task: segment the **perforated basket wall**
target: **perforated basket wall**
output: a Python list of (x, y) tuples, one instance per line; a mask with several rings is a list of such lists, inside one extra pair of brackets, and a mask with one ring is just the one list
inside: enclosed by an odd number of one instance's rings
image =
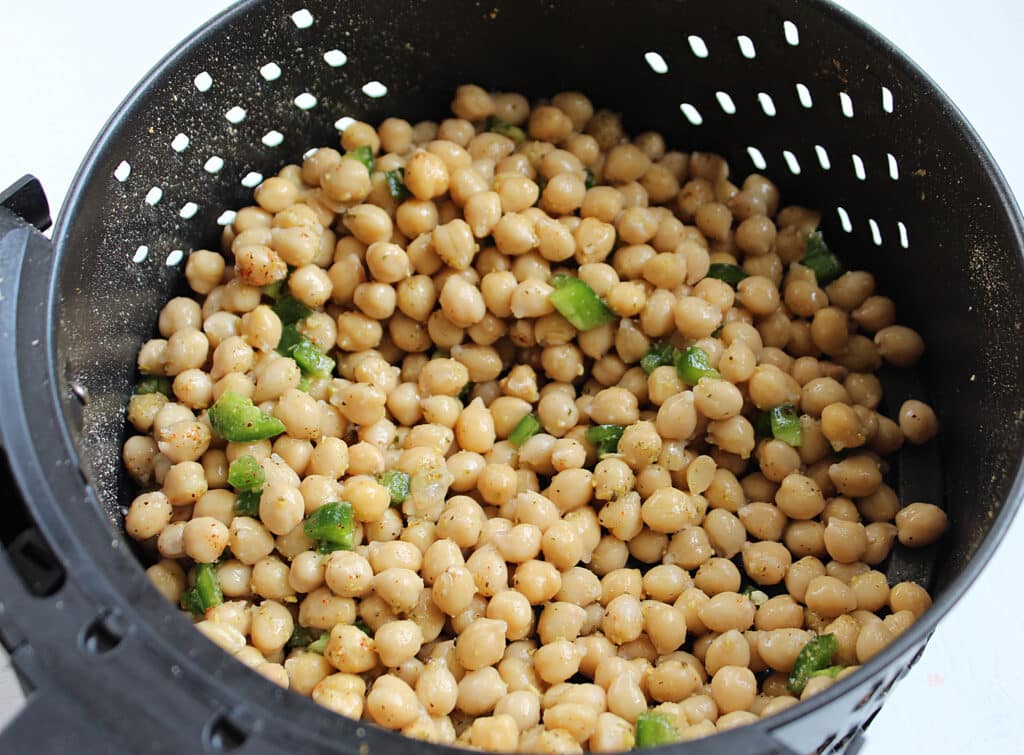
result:
[[(182, 286), (183, 260), (195, 248), (214, 247), (233, 210), (250, 203), (252, 186), (315, 146), (334, 145), (349, 118), (376, 122), (391, 114), (415, 120), (443, 117), (456, 85), (470, 81), (539, 98), (567, 89), (582, 89), (599, 106), (623, 112), (628, 130), (658, 129), (674, 149), (713, 149), (727, 156), (735, 177), (762, 170), (779, 184), (785, 201), (822, 209), (824, 233), (850, 265), (875, 271), (880, 287), (899, 302), (902, 320), (918, 328), (933, 347), (927, 356), (922, 387), (943, 416), (942, 471), (919, 482), (919, 495), (944, 500), (953, 524), (935, 573), (936, 609), (861, 672), (799, 707), (753, 727), (717, 737), (694, 751), (774, 752), (779, 741), (800, 752), (839, 753), (877, 711), (886, 692), (920, 651), (935, 621), (980, 569), (974, 553), (990, 551), (1018, 470), (1024, 438), (1019, 420), (1021, 361), (1019, 325), (1023, 320), (1020, 218), (995, 167), (955, 109), (919, 71), (870, 30), (830, 5), (792, 0), (552, 2), (292, 2), (274, 0), (237, 5), (164, 60), (119, 109), (87, 157), (54, 234), (55, 258), (48, 322), (55, 340), (51, 360), (89, 494), (106, 511), (117, 545), (121, 506), (130, 491), (118, 467), (124, 404), (133, 377), (136, 348), (150, 333), (162, 303)], [(329, 716), (297, 696), (281, 695), (198, 639), (172, 609), (148, 598), (143, 576), (120, 551), (88, 551), (90, 572), (139, 645), (138, 664), (179, 656), (175, 686), (190, 690), (167, 729), (196, 748), (223, 749), (225, 740), (251, 753), (284, 743), (294, 751), (356, 751), (377, 736), (389, 749), (401, 744), (373, 729)], [(110, 737), (123, 735), (111, 717)]]

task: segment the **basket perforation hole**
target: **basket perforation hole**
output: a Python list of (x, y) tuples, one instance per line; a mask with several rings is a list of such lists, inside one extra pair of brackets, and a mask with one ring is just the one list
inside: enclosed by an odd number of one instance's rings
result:
[(844, 116), (848, 118), (854, 118), (854, 108), (852, 99), (848, 93), (844, 92), (840, 92), (839, 95), (841, 110)]
[(881, 91), (882, 105), (883, 111), (890, 114), (894, 112), (894, 100), (892, 91), (888, 87), (882, 86)]
[(121, 183), (125, 182), (129, 177), (131, 173), (131, 165), (126, 161), (122, 160), (116, 167), (113, 173), (114, 178)]
[(777, 113), (774, 102), (771, 96), (764, 92), (759, 92), (757, 96), (760, 105), (765, 115), (769, 117), (774, 117)]
[(163, 196), (162, 188), (154, 186), (147, 193), (144, 199), (145, 203), (151, 206), (154, 206), (160, 202)]
[(862, 159), (859, 155), (855, 153), (851, 155), (851, 161), (853, 165), (855, 177), (862, 181), (866, 180), (866, 173), (864, 163)]
[(236, 125), (242, 122), (247, 116), (247, 111), (243, 108), (236, 105), (229, 109), (224, 116), (230, 123)]
[(303, 8), (298, 10), (291, 14), (291, 19), (295, 26), (300, 29), (305, 29), (310, 27), (314, 22), (314, 17), (308, 9)]
[(881, 246), (883, 242), (879, 225), (876, 220), (872, 218), (868, 221), (872, 236), (873, 243), (877, 246)]
[(190, 219), (195, 216), (199, 208), (199, 207), (196, 203), (189, 201), (182, 206), (179, 211), (179, 216), (184, 219)]
[(318, 100), (314, 95), (308, 92), (303, 92), (294, 98), (293, 102), (295, 106), (302, 110), (306, 111), (316, 107)]
[(796, 89), (799, 101), (803, 107), (809, 109), (813, 107), (813, 100), (810, 91), (807, 86), (802, 83), (796, 83)]
[(745, 35), (739, 35), (736, 39), (740, 51), (744, 58), (749, 59), (756, 59), (756, 50), (752, 39)]
[(217, 155), (212, 155), (204, 164), (204, 170), (211, 174), (217, 174), (224, 166), (224, 159)]
[(188, 147), (190, 143), (189, 137), (183, 133), (179, 133), (171, 140), (171, 148), (176, 152), (180, 153), (185, 151)]
[(697, 108), (692, 104), (684, 102), (679, 106), (682, 113), (691, 125), (696, 126), (702, 125), (703, 121), (703, 117)]
[(223, 716), (219, 715), (211, 721), (205, 732), (208, 748), (215, 752), (231, 752), (237, 750), (245, 744), (247, 737), (247, 733)]
[(346, 54), (342, 51), (338, 49), (332, 49), (324, 53), (323, 58), (327, 65), (333, 68), (344, 66), (347, 62), (348, 59)]
[(271, 130), (264, 135), (261, 139), (261, 142), (268, 147), (278, 147), (284, 140), (284, 135), (280, 132), (276, 130)]
[(387, 95), (388, 89), (386, 85), (381, 82), (376, 80), (372, 80), (363, 85), (362, 90), (364, 94), (371, 98), (378, 99)]
[(350, 116), (344, 116), (337, 120), (334, 124), (335, 128), (340, 132), (342, 132), (346, 129), (357, 120)]
[(761, 151), (757, 148), (753, 146), (747, 146), (747, 152), (753, 165), (758, 170), (765, 170), (767, 167), (767, 163)]
[(269, 82), (278, 79), (282, 74), (282, 70), (279, 65), (273, 62), (268, 62), (259, 69), (259, 72), (263, 79)]
[(900, 246), (904, 249), (908, 249), (910, 245), (907, 226), (901, 220), (897, 224), (900, 241)]
[(732, 115), (736, 113), (736, 107), (734, 102), (730, 95), (723, 91), (717, 91), (715, 95), (720, 107), (724, 113)]
[(663, 57), (658, 52), (650, 51), (644, 54), (645, 60), (652, 71), (658, 74), (664, 74), (668, 72), (668, 66)]
[(798, 160), (794, 153), (788, 150), (783, 150), (783, 156), (788, 168), (793, 175), (799, 175), (801, 172), (801, 168)]
[(180, 249), (173, 249), (168, 255), (165, 261), (165, 265), (169, 267), (178, 266), (184, 258), (184, 251)]
[(844, 232), (851, 233), (853, 229), (852, 223), (849, 215), (845, 208), (839, 206), (835, 209), (840, 220), (841, 226)]
[(208, 72), (204, 71), (196, 76), (193, 81), (195, 88), (200, 92), (205, 92), (209, 90), (213, 83), (212, 77)]
[(894, 155), (890, 153), (887, 153), (887, 159), (890, 178), (894, 181), (899, 180), (899, 169), (897, 161)]
[(695, 57), (702, 59), (709, 57), (709, 50), (703, 38), (697, 35), (688, 35), (688, 44)]
[(247, 188), (254, 188), (260, 184), (263, 180), (263, 176), (260, 172), (250, 171), (240, 181), (241, 185)]
[(831, 169), (831, 164), (827, 150), (821, 145), (815, 145), (814, 149), (820, 165), (822, 169), (827, 171)]
[(140, 264), (146, 260), (149, 254), (149, 248), (145, 245), (139, 245), (135, 251), (131, 259), (133, 263)]
[(798, 46), (800, 41), (799, 31), (795, 23), (789, 20), (786, 20), (783, 25), (784, 35), (787, 43), (792, 46)]
[(125, 628), (119, 616), (113, 613), (104, 613), (87, 626), (83, 631), (81, 637), (82, 648), (91, 655), (103, 655), (115, 649), (123, 641)]
[(216, 220), (217, 224), (221, 226), (227, 226), (233, 223), (238, 212), (231, 210), (225, 210)]
[(304, 152), (302, 156), (303, 160), (307, 159), (313, 155), (318, 151), (318, 148), (312, 147)]

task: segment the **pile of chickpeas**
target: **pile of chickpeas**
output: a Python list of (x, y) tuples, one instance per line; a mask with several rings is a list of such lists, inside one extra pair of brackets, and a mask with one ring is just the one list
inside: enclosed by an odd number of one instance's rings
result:
[[(818, 633), (837, 637), (840, 680), (883, 649), (930, 607), (927, 590), (911, 582), (889, 585), (883, 568), (893, 547), (931, 545), (947, 527), (946, 515), (930, 502), (901, 502), (886, 481), (890, 457), (905, 443), (926, 443), (939, 429), (933, 410), (920, 400), (885, 407), (878, 367), (912, 368), (925, 348), (918, 333), (896, 323), (896, 309), (867, 271), (850, 271), (824, 287), (800, 261), (820, 215), (809, 208), (780, 206), (779, 189), (762, 174), (733, 180), (721, 155), (669, 150), (658, 132), (627, 136), (619, 116), (570, 91), (539, 102), (466, 84), (458, 89), (446, 121), (353, 123), (341, 135), (341, 150), (324, 146), (264, 181), (223, 232), (221, 251), (193, 250), (184, 271), (195, 297), (170, 299), (137, 359), (141, 374), (173, 377), (173, 397), (152, 393), (132, 397), (123, 462), (143, 491), (126, 512), (126, 530), (155, 556), (147, 575), (176, 604), (192, 581), (195, 563), (213, 563), (224, 600), (195, 624), (204, 635), (259, 673), (335, 712), (426, 740), (495, 751), (569, 752), (629, 750), (638, 716), (653, 709), (671, 716), (683, 741), (744, 725), (797, 704), (786, 682), (799, 650)], [(338, 362), (332, 377), (305, 379), (295, 361), (274, 351), (283, 330), (266, 287), (278, 284), (313, 311), (298, 330)], [(284, 423), (285, 434), (255, 442), (226, 442), (212, 430), (206, 411), (225, 390), (241, 394)], [(617, 316), (615, 322), (579, 333), (549, 302), (552, 275), (561, 271), (583, 279)], [(356, 523), (355, 548), (321, 555), (303, 529), (304, 517), (336, 500), (350, 502)], [(702, 348), (721, 376), (689, 387), (668, 364), (646, 374), (638, 362), (657, 341)], [(266, 477), (257, 517), (239, 516), (227, 476), (229, 463), (248, 454), (260, 462)], [(755, 435), (754, 414), (784, 404), (796, 406), (803, 437), (800, 447)], [(598, 458), (586, 430), (596, 424), (625, 425), (617, 452)], [(408, 473), (412, 488), (396, 507), (377, 476), (389, 469)], [(330, 635), (323, 654), (287, 645), (298, 627)], [(706, 275), (712, 262), (739, 265), (749, 275), (735, 287)], [(507, 437), (531, 411), (543, 428), (517, 448)], [(410, 197), (393, 197), (385, 173), (400, 168)], [(837, 679), (813, 677), (800, 699), (819, 693)], [(494, 118), (522, 130), (523, 140), (493, 132)], [(375, 170), (342, 153), (369, 146)]]

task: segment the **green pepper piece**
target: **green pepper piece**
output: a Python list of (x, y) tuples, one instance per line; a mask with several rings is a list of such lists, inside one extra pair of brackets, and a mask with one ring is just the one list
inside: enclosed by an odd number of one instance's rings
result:
[(136, 395), (143, 395), (156, 393), (160, 393), (170, 398), (172, 397), (172, 382), (171, 378), (160, 376), (149, 376), (144, 378), (137, 383), (133, 392)]
[(307, 628), (299, 624), (295, 624), (293, 631), (286, 644), (287, 648), (305, 647), (311, 643), (314, 639)]
[(595, 175), (592, 169), (586, 167), (585, 172), (585, 188), (589, 190), (591, 188), (595, 185), (596, 181)]
[(673, 365), (679, 353), (678, 349), (670, 343), (664, 342), (656, 342), (650, 347), (645, 355), (641, 358), (640, 365), (646, 374), (650, 375), (656, 368), (662, 366)]
[(493, 116), (488, 119), (486, 126), (486, 130), (496, 133), (511, 139), (518, 145), (525, 141), (526, 135), (523, 129)]
[(552, 277), (551, 284), (555, 289), (548, 297), (554, 308), (578, 330), (586, 331), (617, 320), (616, 316), (585, 281), (570, 275), (559, 274)]
[(635, 748), (647, 748), (670, 744), (680, 741), (679, 734), (671, 719), (667, 715), (659, 713), (643, 713), (638, 717), (636, 725)]
[(706, 277), (722, 280), (734, 288), (738, 285), (738, 283), (749, 276), (743, 269), (738, 266), (724, 263), (713, 263), (710, 266)]
[(825, 286), (844, 272), (844, 267), (834, 253), (829, 250), (819, 230), (808, 235), (805, 245), (805, 255), (801, 262), (801, 264), (811, 269), (814, 273), (820, 286)]
[(305, 375), (320, 378), (326, 378), (332, 376), (335, 366), (335, 360), (324, 353), (315, 343), (300, 334), (300, 340), (289, 349), (290, 354)]
[(195, 572), (195, 581), (193, 587), (181, 596), (181, 606), (192, 613), (195, 618), (201, 618), (206, 615), (207, 611), (223, 602), (223, 596), (213, 564), (201, 563), (196, 565)]
[(276, 301), (280, 298), (285, 281), (285, 279), (282, 279), (261, 287), (262, 294)]
[(842, 665), (836, 665), (815, 671), (810, 674), (810, 677), (823, 677), (836, 678), (846, 667)]
[(773, 408), (768, 412), (771, 433), (776, 439), (780, 440), (793, 447), (800, 447), (802, 443), (802, 429), (799, 418), (794, 407), (788, 404), (784, 404)]
[(347, 502), (331, 502), (320, 507), (307, 518), (304, 527), (304, 531), (306, 535), (317, 542), (317, 550), (322, 553), (327, 553), (337, 550), (351, 550), (353, 546), (354, 528), (352, 505)]
[(361, 619), (356, 619), (353, 625), (360, 630), (365, 634), (372, 637), (373, 633), (365, 622)]
[(289, 326), (307, 318), (312, 314), (312, 310), (297, 299), (289, 294), (280, 298), (271, 308), (281, 321), (283, 326)]
[(710, 366), (709, 356), (704, 350), (696, 346), (690, 346), (676, 358), (676, 367), (677, 373), (682, 380), (689, 385), (694, 386), (704, 377), (719, 379), (721, 376), (719, 372)]
[(586, 434), (587, 441), (596, 447), (597, 451), (599, 457), (609, 454), (617, 453), (618, 445), (625, 428), (623, 425), (605, 424), (593, 426), (587, 429)]
[(838, 642), (834, 634), (823, 634), (807, 642), (800, 651), (794, 664), (788, 680), (788, 688), (790, 692), (797, 696), (801, 695), (812, 673), (827, 668), (831, 664), (833, 657), (838, 649)]
[(228, 481), (231, 486), (237, 490), (256, 490), (261, 489), (265, 481), (265, 473), (263, 468), (257, 460), (251, 455), (246, 454), (236, 459), (229, 464)]
[(310, 388), (310, 380), (306, 375), (302, 375), (296, 387), (298, 390), (309, 393), (308, 392)]
[(291, 356), (291, 351), (306, 338), (294, 325), (288, 325), (283, 327), (281, 337), (277, 346), (276, 351), (283, 356)]
[(378, 483), (388, 489), (390, 496), (390, 505), (395, 506), (404, 503), (409, 492), (410, 482), (409, 475), (403, 472), (395, 470), (389, 470), (377, 476)]
[(368, 145), (362, 145), (353, 150), (347, 152), (342, 156), (345, 158), (355, 159), (362, 163), (367, 169), (369, 174), (372, 176), (374, 169), (374, 159), (371, 147)]
[(517, 424), (510, 434), (508, 440), (514, 447), (519, 448), (531, 437), (539, 432), (542, 428), (540, 421), (534, 414), (531, 413), (524, 416)]
[(310, 653), (311, 652), (323, 655), (326, 649), (330, 636), (328, 632), (320, 635), (317, 639), (308, 644), (307, 649)]
[(208, 416), (213, 429), (224, 439), (231, 442), (246, 442), (270, 438), (285, 432), (285, 426), (280, 420), (259, 410), (250, 399), (232, 391), (225, 391), (208, 411)]
[(411, 197), (412, 195), (404, 182), (405, 173), (404, 168), (400, 167), (399, 168), (385, 172), (385, 181), (391, 196), (396, 202), (402, 202)]
[(259, 509), (261, 494), (261, 490), (245, 490), (238, 493), (235, 504), (235, 511), (237, 515), (255, 518), (259, 518)]

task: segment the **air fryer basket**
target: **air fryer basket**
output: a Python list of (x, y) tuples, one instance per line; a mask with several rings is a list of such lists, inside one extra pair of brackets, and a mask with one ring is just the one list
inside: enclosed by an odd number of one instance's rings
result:
[(919, 656), (936, 622), (973, 580), (999, 541), (1018, 503), (1024, 442), (1021, 393), (1024, 311), (1021, 216), (991, 158), (953, 105), (909, 60), (873, 31), (831, 4), (794, 0), (654, 0), (401, 3), (384, 0), (248, 0), (213, 20), (160, 63), (115, 113), (84, 161), (50, 242), (29, 226), (47, 224), (46, 202), (30, 181), (0, 199), (0, 364), (2, 475), (9, 496), (0, 519), (0, 636), (29, 692), (27, 708), (0, 736), (0, 752), (346, 752), (442, 752), (367, 724), (338, 717), (254, 674), (205, 640), (150, 587), (121, 530), (121, 513), (132, 492), (119, 463), (124, 404), (134, 378), (134, 356), (166, 298), (183, 289), (182, 259), (193, 248), (216, 247), (222, 210), (246, 205), (257, 182), (314, 145), (336, 144), (340, 118), (440, 117), (456, 85), (469, 81), (539, 97), (568, 88), (583, 90), (600, 106), (624, 112), (629, 130), (657, 129), (673, 147), (709, 149), (726, 154), (735, 176), (761, 169), (778, 183), (785, 200), (822, 209), (824, 234), (849, 263), (871, 270), (930, 347), (918, 378), (890, 381), (890, 394), (925, 394), (937, 409), (944, 429), (937, 442), (905, 452), (900, 461), (900, 496), (940, 501), (951, 517), (951, 532), (921, 560), (895, 555), (889, 573), (928, 578), (937, 597), (933, 610), (859, 672), (793, 709), (750, 726), (677, 748), (689, 752), (844, 753), (876, 713), (889, 689)]

